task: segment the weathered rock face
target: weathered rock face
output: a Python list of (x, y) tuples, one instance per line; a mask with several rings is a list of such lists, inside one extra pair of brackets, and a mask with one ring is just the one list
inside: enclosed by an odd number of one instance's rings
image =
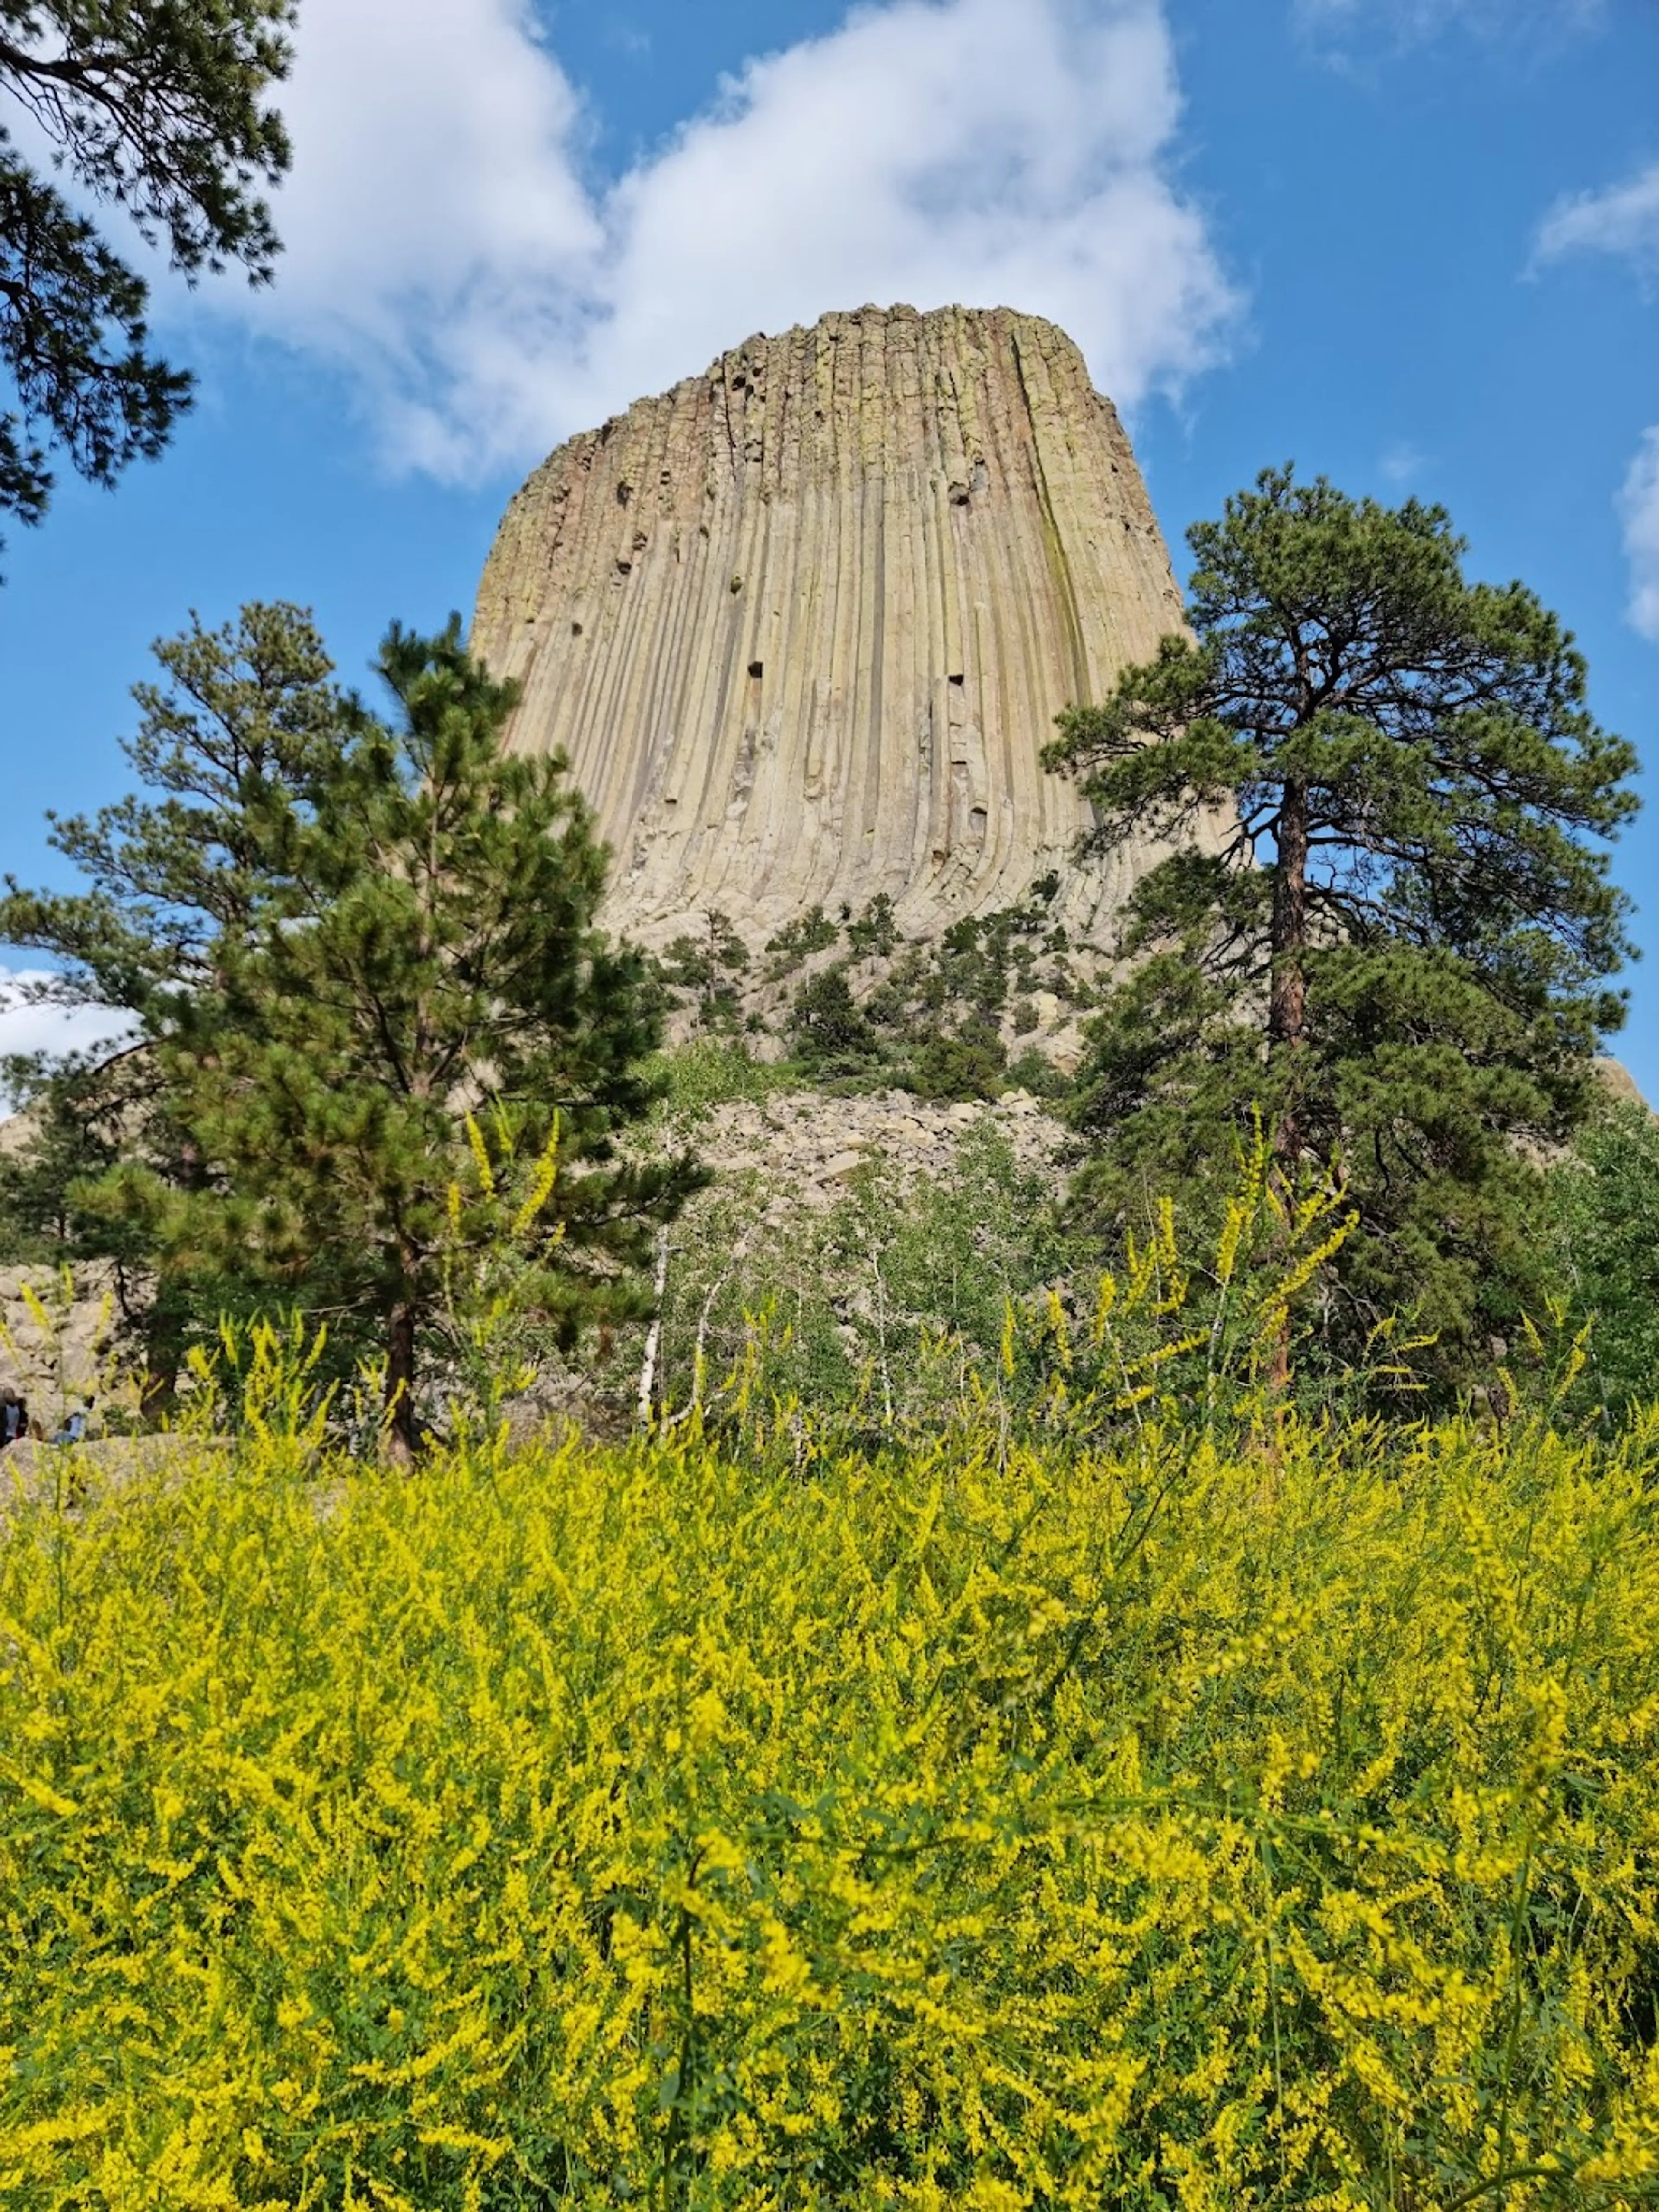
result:
[(963, 915), (1009, 906), (1051, 869), (1067, 872), (1066, 918), (1080, 924), (1115, 904), (1151, 855), (1128, 847), (1088, 876), (1072, 872), (1087, 811), (1071, 782), (1043, 773), (1038, 757), (1061, 706), (1103, 696), (1120, 667), (1149, 654), (1182, 617), (1168, 557), (1124, 433), (1073, 344), (1052, 325), (1009, 311), (897, 309), (830, 315), (812, 329), (753, 338), (697, 377), (557, 450), (512, 501), (481, 583), (471, 639), (493, 668), (526, 687), (509, 742), (524, 750), (562, 748), (615, 854), (607, 920), (660, 944), (697, 914), (720, 908), (751, 941), (812, 905), (859, 913), (884, 892), (906, 935), (927, 936)]

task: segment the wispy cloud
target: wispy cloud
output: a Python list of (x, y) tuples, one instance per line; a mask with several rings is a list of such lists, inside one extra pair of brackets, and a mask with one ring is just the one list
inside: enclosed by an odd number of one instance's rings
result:
[(1632, 574), (1631, 621), (1642, 634), (1659, 642), (1659, 426), (1648, 430), (1626, 477), (1620, 498), (1625, 546)]
[(295, 172), (277, 208), (287, 248), (274, 289), (246, 300), (217, 290), (202, 313), (229, 313), (349, 376), (392, 464), (462, 478), (536, 458), (556, 441), (690, 373), (747, 335), (866, 302), (1008, 304), (1051, 316), (1082, 343), (1098, 381), (1124, 405), (1181, 383), (1216, 358), (1236, 302), (1212, 248), (1201, 211), (1182, 196), (1173, 169), (1181, 108), (1168, 27), (1158, 0), (893, 0), (856, 10), (837, 32), (747, 65), (712, 106), (616, 184), (597, 185), (587, 171), (588, 118), (525, 0), (404, 0), (390, 42), (381, 0), (307, 0), (295, 73), (283, 103), (296, 144)]
[(1428, 459), (1419, 447), (1409, 441), (1401, 441), (1393, 445), (1382, 454), (1379, 465), (1381, 473), (1389, 484), (1402, 489), (1421, 479)]
[(1607, 0), (1291, 0), (1292, 19), (1309, 37), (1339, 55), (1347, 54), (1357, 44), (1383, 42), (1396, 48), (1413, 46), (1457, 28), (1498, 40), (1512, 50), (1519, 41), (1553, 41), (1590, 29), (1606, 18)]
[(1540, 227), (1534, 251), (1534, 266), (1574, 253), (1590, 251), (1628, 258), (1645, 281), (1659, 278), (1659, 161), (1656, 161), (1622, 184), (1570, 197), (1558, 203)]
[[(1645, 289), (1659, 283), (1659, 162), (1654, 162), (1622, 183), (1569, 197), (1558, 203), (1540, 225), (1532, 260), (1534, 270), (1580, 252), (1606, 253), (1628, 260)], [(1641, 633), (1659, 641), (1659, 426), (1646, 430), (1618, 497), (1631, 575), (1630, 620)]]

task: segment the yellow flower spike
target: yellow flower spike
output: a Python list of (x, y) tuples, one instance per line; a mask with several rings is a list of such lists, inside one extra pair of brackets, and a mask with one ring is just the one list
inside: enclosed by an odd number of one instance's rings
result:
[(1218, 1248), (1216, 1271), (1218, 1284), (1224, 1287), (1231, 1282), (1237, 1267), (1240, 1243), (1249, 1217), (1243, 1205), (1237, 1199), (1229, 1199)]
[(464, 1126), (481, 1193), (487, 1200), (493, 1200), (496, 1194), (496, 1182), (486, 1145), (476, 1117), (470, 1111), (465, 1117)]
[(1158, 1200), (1157, 1236), (1159, 1261), (1165, 1268), (1173, 1269), (1176, 1264), (1176, 1246), (1173, 1198), (1166, 1194)]
[[(538, 1218), (555, 1190), (558, 1176), (561, 1137), (561, 1120), (556, 1112), (549, 1138), (538, 1160), (525, 1199), (514, 1221), (514, 1234), (522, 1237)], [(563, 1224), (560, 1224), (556, 1233), (561, 1239), (563, 1235)]]

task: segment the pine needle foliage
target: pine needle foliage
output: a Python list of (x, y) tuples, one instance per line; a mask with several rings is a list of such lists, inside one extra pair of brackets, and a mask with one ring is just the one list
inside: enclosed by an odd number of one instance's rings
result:
[[(473, 1172), (481, 1148), (489, 1176), (548, 1158), (557, 1129), (557, 1174), (540, 1187), (536, 1224), (516, 1239), (550, 1342), (569, 1343), (584, 1322), (632, 1315), (641, 1302), (633, 1275), (655, 1229), (700, 1178), (689, 1161), (622, 1158), (613, 1137), (647, 1112), (659, 1088), (643, 1070), (660, 1027), (644, 958), (594, 927), (608, 859), (562, 760), (506, 753), (502, 729), (518, 695), (471, 659), (456, 619), (435, 638), (392, 627), (378, 664), (396, 705), (389, 720), (341, 691), (305, 616), (283, 606), (247, 609), (234, 629), (191, 633), (162, 653), (172, 684), (140, 696), (146, 721), (131, 752), (142, 777), (160, 793), (58, 827), (58, 842), (92, 878), (88, 893), (64, 898), (14, 891), (0, 908), (0, 928), (74, 963), (67, 988), (132, 1010), (145, 1035), (157, 1117), (130, 1137), (127, 1158), (75, 1188), (79, 1209), (128, 1234), (140, 1227), (165, 1285), (200, 1285), (211, 1324), (228, 1280), (241, 1300), (327, 1318), (343, 1364), (378, 1349), (394, 1450), (405, 1457), (417, 1440), (423, 1375), (459, 1267), (498, 1237), (493, 1189)], [(452, 1207), (458, 1183), (480, 1202)]]
[(148, 1404), (157, 1413), (167, 1410), (193, 1333), (250, 1305), (238, 1273), (175, 1264), (159, 1232), (160, 1206), (125, 1203), (118, 1171), (124, 1160), (143, 1160), (155, 1198), (163, 1182), (185, 1194), (204, 1187), (210, 1169), (153, 1045), (192, 1006), (198, 1029), (210, 1030), (222, 979), (222, 945), (246, 938), (279, 896), (276, 859), (262, 833), (272, 791), (300, 795), (313, 788), (329, 754), (361, 717), (338, 688), (324, 642), (303, 609), (280, 602), (245, 605), (234, 622), (210, 629), (199, 623), (154, 647), (160, 679), (134, 685), (140, 724), (120, 744), (139, 789), (91, 816), (49, 817), (49, 840), (83, 881), (78, 891), (32, 892), (8, 876), (0, 908), (0, 937), (47, 954), (56, 969), (28, 987), (47, 1003), (111, 1010), (107, 1043), (77, 1054), (9, 1060), (3, 1071), (9, 1093), (28, 1109), (29, 1141), (0, 1159), (0, 1224), (13, 1259), (113, 1262), (125, 1328), (142, 1343)]
[(0, 2193), (21, 2212), (372, 2205), (408, 2212), (583, 2206), (1121, 2208), (1131, 2212), (1634, 2206), (1659, 2193), (1659, 1494), (1651, 1420), (1609, 1449), (1565, 1443), (1542, 1428), (1283, 1426), (1275, 1454), (1233, 1455), (1161, 1427), (1121, 1455), (951, 1446), (823, 1465), (811, 1483), (688, 1443), (520, 1457), (484, 1444), (393, 1486), (337, 1466), (305, 1478), (270, 1339), (259, 1436), (76, 1506), (74, 1481), (11, 1511), (0, 1542)]
[(1589, 1362), (1580, 1386), (1582, 1402), (1610, 1426), (1645, 1400), (1659, 1369), (1659, 1121), (1645, 1105), (1632, 1100), (1610, 1104), (1586, 1127), (1547, 1178), (1546, 1206), (1538, 1229), (1567, 1306), (1591, 1320)]
[(0, 0), (0, 87), (27, 112), (33, 135), (76, 190), (68, 193), (0, 131), (0, 374), (11, 404), (0, 416), (0, 510), (37, 523), (50, 504), (54, 449), (88, 481), (110, 485), (133, 459), (156, 456), (191, 403), (193, 380), (150, 349), (147, 281), (74, 203), (76, 198), (118, 206), (149, 246), (165, 246), (172, 267), (190, 279), (240, 261), (254, 283), (269, 282), (279, 246), (259, 187), (276, 183), (290, 164), (289, 137), (268, 97), (290, 67), (291, 0)]
[(1540, 1291), (1524, 1226), (1540, 1150), (1563, 1143), (1589, 1110), (1595, 1042), (1624, 1016), (1610, 980), (1628, 954), (1626, 897), (1608, 881), (1606, 842), (1633, 813), (1634, 750), (1589, 715), (1585, 665), (1568, 632), (1524, 586), (1470, 583), (1445, 511), (1413, 501), (1391, 510), (1285, 470), (1271, 470), (1188, 535), (1196, 560), (1188, 603), (1194, 635), (1166, 638), (1155, 660), (1126, 672), (1105, 704), (1067, 710), (1048, 762), (1077, 775), (1097, 811), (1101, 846), (1135, 835), (1170, 837), (1176, 849), (1136, 886), (1120, 948), (1130, 969), (1096, 1018), (1073, 1115), (1097, 1155), (1080, 1187), (1100, 1219), (1134, 1218), (1139, 1190), (1188, 1189), (1227, 1166), (1238, 1129), (1264, 1109), (1285, 1185), (1340, 1157), (1360, 1223), (1336, 1270), (1330, 1332), (1340, 1354), (1395, 1312), (1433, 1333), (1443, 1375)]

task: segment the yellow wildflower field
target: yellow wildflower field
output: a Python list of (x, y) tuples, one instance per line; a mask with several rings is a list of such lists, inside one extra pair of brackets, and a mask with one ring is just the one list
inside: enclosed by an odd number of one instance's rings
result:
[(341, 1468), (307, 1473), (270, 1442), (148, 1475), (107, 1504), (20, 1508), (0, 1536), (0, 2203), (35, 2208), (793, 2207), (1428, 2207), (1637, 2204), (1659, 2190), (1659, 1429), (1609, 1447), (1459, 1426), (1290, 1430), (1269, 1455), (1148, 1428), (1121, 1456), (964, 1444), (789, 1473), (735, 1464), (697, 1437), (611, 1450), (461, 1450), (404, 1481)]

